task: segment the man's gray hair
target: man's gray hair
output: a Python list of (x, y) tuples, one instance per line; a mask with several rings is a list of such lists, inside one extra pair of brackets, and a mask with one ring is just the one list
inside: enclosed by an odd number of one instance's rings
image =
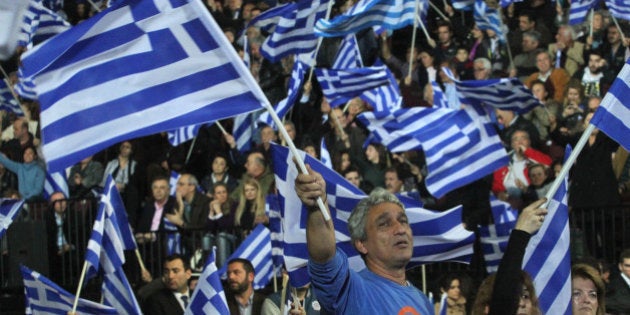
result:
[(474, 60), (474, 63), (481, 63), (483, 66), (485, 70), (491, 70), (492, 66), (492, 65), (489, 59), (485, 58), (486, 57), (482, 57)]
[(367, 237), (366, 230), (365, 231), (367, 214), (371, 208), (379, 204), (387, 202), (393, 203), (399, 206), (404, 210), (404, 206), (396, 196), (383, 188), (376, 188), (371, 192), (369, 196), (361, 200), (355, 207), (348, 220), (348, 224), (351, 240), (354, 241), (358, 240), (365, 241)]

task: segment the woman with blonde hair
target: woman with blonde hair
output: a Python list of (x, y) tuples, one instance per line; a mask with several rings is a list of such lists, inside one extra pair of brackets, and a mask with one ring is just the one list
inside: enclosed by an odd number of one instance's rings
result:
[(605, 315), (605, 285), (598, 272), (597, 269), (586, 264), (576, 264), (571, 268), (572, 286), (572, 313), (575, 315)]
[(242, 191), (239, 196), (239, 202), (236, 211), (234, 224), (236, 228), (240, 228), (242, 232), (242, 236), (246, 236), (252, 230), (254, 226), (260, 223), (264, 224), (268, 224), (269, 219), (265, 213), (265, 197), (259, 183), (256, 179), (250, 178), (245, 180)]

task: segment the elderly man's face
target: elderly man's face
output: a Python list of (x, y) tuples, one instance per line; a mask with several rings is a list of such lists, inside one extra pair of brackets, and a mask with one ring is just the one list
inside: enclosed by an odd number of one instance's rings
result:
[(372, 207), (368, 212), (366, 219), (366, 224), (365, 229), (367, 237), (365, 241), (356, 241), (355, 245), (360, 252), (366, 256), (366, 263), (386, 269), (395, 269), (404, 268), (411, 258), (413, 247), (413, 241), (410, 227), (406, 213), (399, 205), (388, 202), (384, 202)]
[(399, 193), (403, 185), (403, 183), (398, 177), (397, 173), (395, 172), (386, 172), (385, 175), (385, 185), (387, 190), (392, 193)]

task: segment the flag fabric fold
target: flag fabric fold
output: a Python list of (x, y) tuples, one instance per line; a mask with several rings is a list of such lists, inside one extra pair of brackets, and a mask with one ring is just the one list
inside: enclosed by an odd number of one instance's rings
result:
[(213, 120), (217, 120), (269, 106), (264, 94), (216, 23), (199, 1), (179, 0), (147, 0), (143, 1), (121, 1), (86, 21), (26, 52), (22, 58), (24, 78), (33, 82), (36, 93), (41, 105), (41, 119), (43, 150), (51, 171), (57, 171), (120, 141)]
[(18, 116), (24, 116), (24, 114), (17, 99), (14, 96), (9, 86), (7, 79), (0, 80), (0, 110), (4, 110), (8, 112), (12, 112)]
[(322, 91), (332, 107), (337, 107), (343, 105), (353, 98), (359, 96), (367, 90), (373, 89), (385, 84), (389, 84), (389, 78), (385, 66), (377, 67), (352, 68), (344, 69), (325, 69), (319, 68), (315, 69), (315, 73), (322, 89)]
[(498, 109), (515, 111), (520, 114), (527, 113), (535, 107), (541, 105), (539, 101), (534, 97), (531, 91), (517, 78), (508, 78), (484, 80), (472, 80), (460, 81), (455, 78), (450, 69), (443, 67), (442, 70), (454, 83), (460, 99), (462, 103), (473, 105), (486, 105)]
[(2, 198), (0, 201), (0, 238), (1, 240), (8, 228), (22, 208), (23, 203), (24, 205), (24, 200), (10, 199)]
[(491, 194), (490, 199), (491, 209), (494, 223), (484, 226), (479, 226), (479, 231), (480, 241), (486, 265), (486, 269), (488, 273), (492, 273), (496, 272), (505, 251), (509, 238), (511, 232), (515, 226), (518, 215), (518, 211), (512, 208), (509, 204), (498, 199)]
[(86, 274), (86, 279), (93, 277), (101, 270), (103, 271), (103, 281), (102, 288), (104, 304), (111, 306), (121, 313), (130, 314), (142, 314), (141, 310), (129, 283), (122, 268), (125, 261), (124, 250), (132, 250), (137, 247), (127, 219), (123, 203), (112, 177), (108, 175), (91, 236), (86, 253), (86, 261), (88, 268)]
[[(568, 181), (566, 176), (547, 207), (548, 212), (541, 228), (530, 240), (526, 249), (522, 265), (524, 270), (532, 277), (542, 313), (547, 314), (571, 314), (571, 301), (572, 297), (571, 282), (570, 238), (567, 193)], [(572, 148), (568, 147), (565, 151), (565, 160), (570, 154)]]
[(182, 127), (178, 129), (172, 130), (167, 132), (167, 136), (169, 143), (173, 146), (177, 146), (192, 139), (196, 137), (202, 125), (198, 124), (199, 125), (193, 125)]
[(607, 94), (603, 98), (600, 105), (594, 114), (590, 122), (617, 142), (627, 150), (630, 150), (630, 115), (630, 103), (626, 98), (630, 93), (630, 61), (629, 59), (618, 74)]
[(375, 26), (380, 26), (386, 29), (393, 30), (401, 28), (413, 24), (413, 20), (416, 13), (415, 5), (417, 0), (360, 0), (351, 8), (346, 12), (330, 20), (319, 19), (315, 25), (315, 32), (317, 36), (328, 37), (338, 37), (357, 32), (363, 29)]
[[(317, 20), (325, 17), (330, 1), (331, 0), (299, 0), (298, 2), (283, 6), (265, 16), (267, 19), (259, 19), (252, 24), (261, 26), (270, 31), (270, 34), (264, 42), (261, 48), (261, 54), (267, 59), (273, 62), (277, 62), (288, 55), (293, 54), (310, 53), (314, 51), (317, 45), (317, 38), (313, 32), (313, 28)], [(273, 26), (268, 24), (276, 24)]]
[[(24, 266), (20, 266), (25, 288), (25, 295), (26, 313), (33, 314), (68, 314), (72, 309), (75, 297), (71, 294), (52, 281), (35, 271), (33, 271)], [(96, 303), (85, 299), (79, 298), (77, 309), (77, 314), (120, 314), (117, 310), (111, 307)]]
[(630, 20), (630, 2), (627, 0), (606, 0), (605, 2), (610, 14), (616, 18), (626, 20)]
[(62, 192), (66, 198), (69, 198), (69, 191), (67, 179), (65, 175), (65, 171), (60, 171), (62, 172), (58, 172), (52, 173), (46, 172), (46, 175), (44, 185), (44, 198), (48, 200), (53, 193), (58, 192)]
[[(294, 64), (291, 76), (288, 85), (289, 88), (287, 97), (279, 102), (274, 108), (277, 115), (281, 120), (295, 104), (298, 99), (298, 96), (301, 95), (301, 90), (306, 67), (303, 63), (298, 60), (296, 60)], [(258, 122), (268, 125), (277, 130), (277, 127), (269, 112), (265, 110), (258, 118)]]
[[(272, 251), (270, 230), (263, 225), (259, 224), (254, 229), (227, 260), (228, 261), (235, 258), (243, 258), (249, 260), (253, 265), (255, 270), (254, 289), (261, 289), (265, 287), (274, 275), (274, 271), (272, 257)], [(227, 263), (218, 271), (221, 276), (225, 275), (227, 270)]]
[(569, 15), (569, 25), (573, 25), (582, 23), (586, 18), (590, 10), (594, 8), (598, 1), (599, 0), (575, 0), (570, 2)]
[(227, 301), (215, 262), (216, 253), (216, 247), (213, 247), (211, 252), (207, 259), (206, 264), (199, 278), (199, 281), (193, 293), (192, 294), (190, 302), (184, 313), (188, 315), (197, 314), (229, 314), (229, 308), (227, 304)]
[(505, 42), (505, 33), (502, 28), (503, 24), (500, 17), (498, 10), (495, 8), (488, 7), (485, 1), (481, 0), (476, 0), (474, 6), (474, 18), (476, 26), (481, 30), (485, 30), (489, 29), (495, 32), (500, 41)]
[(32, 45), (36, 45), (54, 36), (71, 28), (71, 25), (54, 11), (44, 6), (42, 2), (31, 0), (22, 20), (18, 42), (18, 46), (29, 47)]

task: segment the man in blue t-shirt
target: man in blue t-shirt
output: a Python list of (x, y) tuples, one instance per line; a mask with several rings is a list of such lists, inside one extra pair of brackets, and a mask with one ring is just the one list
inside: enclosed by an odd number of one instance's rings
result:
[(434, 314), (433, 307), (425, 295), (406, 280), (406, 266), (412, 257), (413, 239), (410, 226), (402, 203), (392, 194), (383, 189), (377, 189), (359, 203), (352, 212), (348, 222), (349, 231), (354, 246), (361, 255), (368, 268), (360, 272), (355, 272), (349, 268), (348, 259), (344, 252), (336, 248), (334, 227), (332, 221), (326, 221), (317, 206), (316, 200), (320, 197), (326, 202), (326, 185), (321, 175), (309, 169), (309, 174), (298, 174), (295, 184), (296, 193), (309, 210), (306, 232), (309, 255), (309, 272), (314, 290), (322, 307), (327, 313), (344, 314), (380, 314), (421, 315)]

